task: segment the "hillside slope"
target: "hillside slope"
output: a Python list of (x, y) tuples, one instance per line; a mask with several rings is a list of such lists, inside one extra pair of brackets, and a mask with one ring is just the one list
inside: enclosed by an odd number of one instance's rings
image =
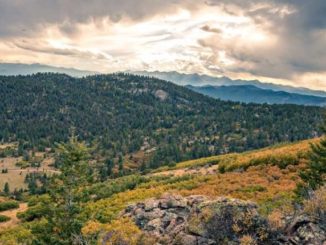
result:
[[(179, 161), (228, 152), (241, 151), (258, 148), (284, 141), (293, 141), (318, 136), (317, 128), (323, 112), (321, 108), (290, 105), (249, 105), (212, 99), (171, 83), (152, 78), (123, 74), (101, 75), (79, 79), (59, 74), (37, 74), (32, 76), (22, 76), (0, 77), (0, 96), (2, 100), (0, 107), (0, 141), (5, 142), (19, 141), (19, 150), (35, 148), (43, 152), (46, 147), (52, 147), (55, 142), (66, 141), (73, 127), (80, 139), (96, 144), (101, 155), (111, 157), (125, 156), (129, 153), (128, 157), (140, 151), (147, 156), (150, 167), (157, 167), (161, 165)], [(142, 164), (141, 160), (138, 165)]]
[[(175, 212), (181, 212), (179, 208), (184, 208), (186, 204), (178, 204), (170, 195), (181, 195), (185, 197), (193, 195), (203, 195), (207, 198), (214, 200), (221, 196), (224, 203), (229, 202), (243, 204), (228, 198), (236, 198), (257, 203), (259, 206), (258, 210), (261, 216), (266, 218), (270, 224), (279, 230), (284, 225), (282, 220), (295, 212), (291, 203), (295, 200), (294, 190), (299, 179), (298, 172), (305, 167), (307, 162), (307, 153), (310, 148), (310, 143), (318, 141), (318, 139), (314, 140), (278, 145), (264, 149), (236, 154), (229, 154), (179, 163), (173, 167), (160, 169), (146, 175), (131, 175), (100, 183), (94, 184), (85, 190), (84, 203), (81, 218), (84, 222), (82, 230), (85, 238), (97, 237), (99, 239), (105, 239), (99, 233), (108, 233), (112, 229), (121, 231), (124, 238), (128, 238), (132, 235), (139, 234), (136, 226), (120, 216), (122, 211), (130, 212), (135, 206), (130, 205), (147, 200), (140, 208), (151, 212), (155, 207), (155, 201), (149, 198), (161, 198), (175, 201), (168, 204), (167, 208), (177, 207)], [(34, 238), (28, 229), (36, 229), (44, 221), (24, 222), (21, 226), (11, 228), (0, 233), (0, 241), (6, 242), (24, 238), (26, 243)], [(34, 214), (42, 215), (42, 198), (31, 200), (29, 209), (22, 217), (30, 217)], [(157, 218), (157, 214), (153, 211), (155, 216), (148, 219)], [(139, 214), (136, 219), (143, 219)], [(182, 171), (181, 175), (174, 171)], [(140, 223), (135, 224), (142, 227)]]
[(235, 101), (247, 103), (257, 103), (280, 104), (288, 104), (309, 105), (326, 106), (326, 98), (308, 95), (303, 95), (294, 93), (290, 93), (282, 91), (277, 91), (262, 89), (252, 85), (225, 86), (193, 86), (189, 85), (185, 87), (208, 96), (215, 98), (228, 101)]

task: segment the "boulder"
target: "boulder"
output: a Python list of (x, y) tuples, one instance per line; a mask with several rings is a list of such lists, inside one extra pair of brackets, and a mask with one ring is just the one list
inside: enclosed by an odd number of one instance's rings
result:
[(315, 220), (303, 214), (301, 214), (296, 217), (288, 226), (285, 231), (286, 235), (285, 239), (284, 240), (286, 244), (315, 245), (322, 245), (326, 244), (326, 231), (321, 228), (324, 227)]
[(146, 234), (156, 238), (158, 244), (202, 245), (209, 244), (209, 245), (226, 243), (231, 244), (240, 244), (240, 238), (244, 235), (251, 235), (255, 240), (257, 244), (269, 244), (272, 238), (271, 233), (268, 229), (267, 223), (264, 219), (260, 217), (257, 211), (257, 207), (254, 203), (228, 198), (219, 198), (211, 200), (204, 196), (197, 195), (195, 196), (183, 197), (179, 195), (166, 194), (158, 199), (150, 199), (144, 202), (129, 206), (125, 210), (123, 215), (132, 218), (137, 226), (145, 232)]

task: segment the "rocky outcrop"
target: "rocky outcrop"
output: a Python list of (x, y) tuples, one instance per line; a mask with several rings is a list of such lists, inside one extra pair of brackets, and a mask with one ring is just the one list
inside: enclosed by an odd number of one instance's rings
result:
[(185, 197), (177, 195), (166, 194), (158, 199), (150, 199), (128, 207), (124, 210), (122, 216), (131, 218), (140, 229), (149, 237), (156, 241), (150, 244), (161, 245), (201, 245), (236, 244), (255, 245), (259, 244), (312, 245), (326, 245), (326, 237), (325, 228), (326, 224), (321, 224), (320, 219), (315, 220), (303, 214), (298, 215), (287, 222), (286, 228), (276, 231), (270, 228), (266, 220), (258, 214), (256, 204), (241, 200), (222, 197), (212, 200), (200, 195)]
[(123, 216), (132, 218), (137, 226), (146, 233), (152, 237), (156, 238), (157, 244), (182, 244), (189, 245), (220, 244), (240, 244), (241, 240), (245, 238), (252, 240), (252, 244), (272, 244), (274, 239), (273, 234), (268, 228), (267, 222), (258, 215), (257, 207), (254, 203), (242, 201), (236, 199), (222, 198), (211, 200), (203, 196), (194, 196), (184, 197), (177, 195), (171, 195), (167, 194), (158, 199), (152, 199), (130, 206), (124, 211)]
[(325, 228), (326, 224), (322, 224), (315, 220), (303, 214), (299, 214), (292, 222), (290, 222), (284, 232), (285, 236), (284, 235), (282, 240), (284, 244), (299, 245), (326, 245), (326, 235)]

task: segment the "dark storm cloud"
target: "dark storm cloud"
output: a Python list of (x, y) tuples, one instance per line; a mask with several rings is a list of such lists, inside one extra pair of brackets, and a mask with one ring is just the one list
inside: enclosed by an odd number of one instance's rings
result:
[[(240, 63), (245, 62), (251, 65), (247, 70), (250, 74), (278, 78), (283, 78), (290, 79), (294, 75), (306, 72), (326, 72), (326, 0), (270, 0), (210, 0), (205, 3), (211, 6), (219, 6), (223, 7), (225, 11), (234, 15), (241, 14), (248, 16), (261, 28), (267, 30), (278, 38), (278, 43), (273, 50), (262, 47), (252, 48), (245, 48), (241, 46), (228, 45), (223, 47), (227, 54)], [(217, 36), (214, 40), (204, 42), (205, 46), (210, 46), (213, 50), (215, 45), (220, 46)], [(246, 71), (245, 67), (242, 66), (231, 68), (235, 71)]]
[[(194, 1), (184, 0), (133, 0), (90, 0), (92, 1), (79, 0), (0, 0), (0, 36), (6, 36), (23, 35), (22, 30), (29, 33), (37, 30), (47, 24), (61, 24), (65, 22), (71, 25), (78, 23), (84, 23), (88, 21), (108, 17), (111, 21), (116, 22), (120, 21), (124, 17), (128, 17), (135, 21), (158, 13), (162, 13), (176, 10), (176, 6), (192, 7)], [(72, 27), (64, 25), (61, 30), (71, 32)]]

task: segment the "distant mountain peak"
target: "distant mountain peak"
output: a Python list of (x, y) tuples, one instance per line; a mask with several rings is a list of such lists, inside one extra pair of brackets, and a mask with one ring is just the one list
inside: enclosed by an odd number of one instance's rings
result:
[(207, 75), (202, 75), (194, 73), (195, 74), (187, 74), (175, 72), (152, 72), (140, 71), (138, 72), (132, 72), (132, 73), (151, 76), (157, 77), (161, 79), (170, 81), (183, 86), (189, 85), (198, 86), (208, 85), (217, 86), (229, 86), (252, 85), (261, 89), (266, 89), (276, 91), (282, 91), (290, 93), (294, 93), (304, 95), (309, 95), (313, 96), (326, 97), (326, 91), (311, 90), (311, 89), (301, 87), (297, 87), (268, 83), (262, 82), (258, 80), (246, 80), (236, 79), (234, 80), (224, 76), (220, 77), (215, 77)]
[(45, 65), (37, 63), (30, 64), (16, 63), (0, 63), (0, 75), (10, 76), (11, 75), (31, 75), (37, 73), (43, 73), (47, 72), (56, 73), (61, 73), (69, 75), (75, 77), (81, 77), (89, 75), (94, 75), (99, 73), (92, 71), (78, 70), (80, 69), (71, 68), (57, 67)]

